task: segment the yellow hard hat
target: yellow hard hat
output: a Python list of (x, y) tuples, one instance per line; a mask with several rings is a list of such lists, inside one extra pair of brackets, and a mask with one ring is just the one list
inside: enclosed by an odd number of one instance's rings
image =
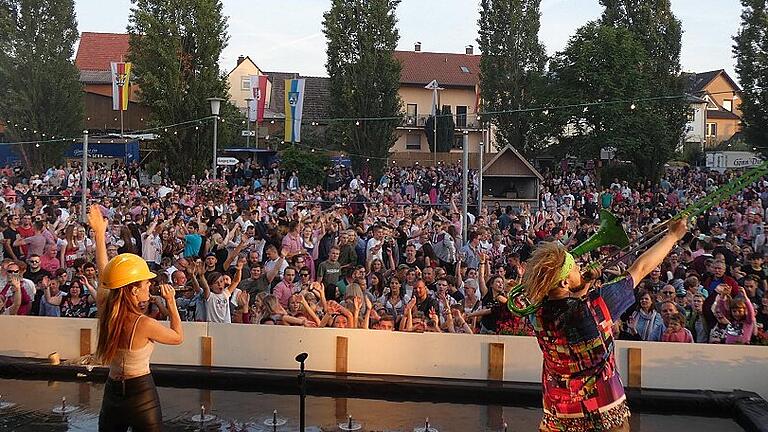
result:
[(157, 276), (151, 272), (145, 260), (135, 254), (125, 253), (117, 256), (110, 260), (105, 267), (103, 273), (100, 277), (100, 287), (107, 289), (116, 289), (137, 282), (152, 279)]

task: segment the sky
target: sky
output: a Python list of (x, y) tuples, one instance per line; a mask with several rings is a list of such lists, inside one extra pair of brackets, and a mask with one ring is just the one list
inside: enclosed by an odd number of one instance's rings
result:
[[(323, 13), (330, 7), (330, 0), (223, 0), (224, 12), (229, 18), (229, 44), (220, 58), (221, 69), (228, 71), (234, 68), (238, 55), (248, 55), (263, 71), (297, 72), (306, 76), (327, 76), (325, 68), (325, 38), (322, 32)], [(740, 28), (740, 0), (671, 0), (674, 14), (682, 21), (684, 29), (681, 60), (683, 71), (701, 72), (724, 68), (735, 80), (732, 38)], [(466, 45), (477, 45), (478, 0), (403, 0), (397, 10), (400, 39), (398, 50), (412, 50), (415, 42), (422, 42), (422, 51), (463, 53)], [(598, 0), (542, 0), (540, 38), (550, 55), (562, 49), (578, 27), (599, 17), (602, 11)], [(104, 32), (125, 32), (131, 7), (131, 0), (75, 0), (79, 31)]]

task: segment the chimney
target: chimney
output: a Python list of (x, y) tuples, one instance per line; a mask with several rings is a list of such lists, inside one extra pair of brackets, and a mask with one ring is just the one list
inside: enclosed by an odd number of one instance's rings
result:
[(414, 51), (417, 52), (421, 52), (421, 42), (416, 42), (414, 47)]
[(473, 55), (473, 45), (470, 44), (465, 47), (465, 51), (466, 55)]
[(239, 66), (245, 59), (245, 57), (241, 55), (239, 57), (238, 55), (237, 62), (237, 66)]

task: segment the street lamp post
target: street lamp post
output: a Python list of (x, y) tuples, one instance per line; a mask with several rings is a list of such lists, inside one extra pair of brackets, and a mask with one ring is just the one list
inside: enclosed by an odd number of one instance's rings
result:
[[(246, 148), (250, 148), (250, 125), (251, 121), (250, 118), (251, 102), (255, 99), (251, 98), (246, 98), (245, 100), (247, 107), (247, 117), (246, 122), (247, 126), (246, 137)], [(257, 148), (258, 146), (258, 140), (257, 142)]]
[(210, 102), (211, 113), (214, 118), (213, 144), (212, 167), (212, 179), (216, 180), (217, 176), (217, 156), (218, 122), (221, 104), (225, 99), (213, 97), (215, 98), (210, 98), (206, 99)]

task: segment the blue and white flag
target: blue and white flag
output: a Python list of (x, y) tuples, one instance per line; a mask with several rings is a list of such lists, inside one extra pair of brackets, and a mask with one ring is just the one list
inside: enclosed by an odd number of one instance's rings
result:
[(286, 79), (285, 84), (285, 142), (300, 142), (303, 105), (305, 83), (305, 79)]

